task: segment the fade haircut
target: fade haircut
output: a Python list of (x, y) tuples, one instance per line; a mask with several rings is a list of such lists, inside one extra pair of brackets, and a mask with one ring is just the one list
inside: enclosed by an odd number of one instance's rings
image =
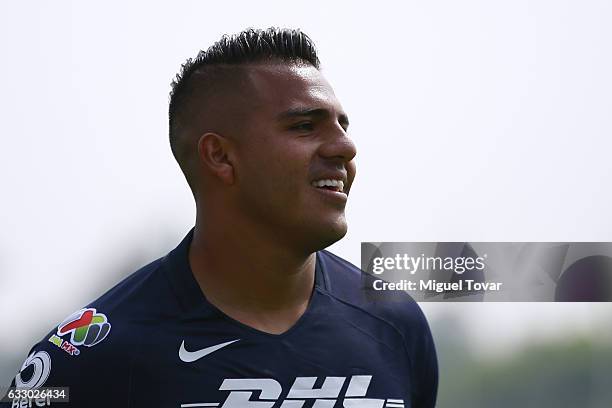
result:
[(249, 28), (237, 34), (224, 36), (205, 51), (201, 49), (196, 57), (185, 62), (171, 84), (169, 107), (169, 136), (172, 152), (185, 175), (189, 184), (193, 188), (188, 161), (196, 149), (196, 145), (189, 145), (189, 141), (181, 137), (185, 129), (191, 129), (200, 104), (204, 101), (209, 94), (210, 89), (216, 86), (223, 86), (225, 73), (220, 79), (219, 70), (225, 67), (237, 68), (250, 63), (270, 62), (305, 63), (319, 69), (320, 65), (315, 46), (309, 36), (297, 29), (269, 28), (265, 30)]

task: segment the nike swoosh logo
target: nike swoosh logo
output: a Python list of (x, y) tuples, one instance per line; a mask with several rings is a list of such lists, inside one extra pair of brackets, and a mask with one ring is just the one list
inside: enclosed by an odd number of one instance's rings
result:
[(230, 341), (215, 345), (196, 351), (190, 352), (185, 349), (185, 343), (183, 339), (179, 351), (179, 358), (184, 362), (190, 363), (195, 361), (222, 348), (240, 340), (240, 339)]

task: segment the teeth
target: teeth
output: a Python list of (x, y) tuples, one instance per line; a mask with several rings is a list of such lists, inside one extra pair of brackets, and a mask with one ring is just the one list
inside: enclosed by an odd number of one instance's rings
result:
[(336, 191), (343, 191), (344, 187), (344, 182), (340, 180), (328, 179), (325, 179), (321, 180), (313, 181), (312, 184), (315, 187), (336, 187)]

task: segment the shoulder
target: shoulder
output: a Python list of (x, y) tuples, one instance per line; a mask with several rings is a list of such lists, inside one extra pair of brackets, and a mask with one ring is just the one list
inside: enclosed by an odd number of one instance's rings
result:
[(11, 385), (26, 388), (51, 387), (70, 387), (70, 399), (77, 405), (68, 406), (96, 406), (92, 397), (97, 395), (98, 401), (110, 404), (118, 398), (127, 398), (129, 383), (133, 362), (138, 356), (139, 344), (149, 331), (154, 330), (167, 312), (177, 308), (177, 300), (171, 291), (166, 277), (162, 270), (162, 259), (158, 259), (136, 271), (85, 307), (72, 313), (56, 325), (35, 345), (31, 348), (19, 372)]
[(121, 351), (138, 345), (139, 340), (149, 327), (153, 327), (178, 308), (178, 302), (171, 289), (166, 275), (163, 269), (163, 258), (160, 258), (132, 273), (97, 299), (63, 319), (50, 333), (50, 337), (47, 342), (69, 348), (65, 341), (78, 348), (76, 352), (67, 354), (82, 356), (89, 354), (121, 353)]
[[(435, 405), (438, 381), (438, 370), (437, 357), (433, 339), (426, 317), (417, 303), (408, 293), (401, 291), (392, 291), (378, 292), (373, 290), (373, 283), (377, 278), (368, 274), (349, 262), (327, 251), (319, 251), (317, 259), (318, 267), (324, 269), (323, 280), (319, 286), (331, 296), (360, 313), (367, 319), (375, 319), (382, 324), (393, 329), (400, 336), (407, 354), (414, 386), (412, 393), (413, 406), (420, 408), (433, 408)], [(378, 336), (382, 333), (377, 330)]]
[(374, 284), (377, 278), (363, 271), (348, 261), (327, 251), (319, 251), (317, 259), (324, 271), (326, 289), (332, 296), (380, 319), (395, 327), (405, 335), (417, 334), (420, 332), (429, 330), (425, 316), (417, 303), (408, 293), (401, 291), (387, 291), (381, 292), (373, 290)]
[(134, 272), (110, 289), (97, 299), (64, 319), (52, 332), (64, 339), (68, 339), (75, 345), (80, 347), (82, 353), (101, 353), (108, 352), (117, 353), (122, 350), (137, 346), (142, 336), (148, 329), (153, 328), (169, 314), (178, 309), (178, 301), (171, 289), (166, 275), (164, 271), (163, 258), (160, 258)]

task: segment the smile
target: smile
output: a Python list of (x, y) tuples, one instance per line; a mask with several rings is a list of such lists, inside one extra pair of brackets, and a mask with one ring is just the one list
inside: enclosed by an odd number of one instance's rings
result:
[(340, 193), (343, 193), (344, 187), (344, 183), (342, 180), (328, 179), (324, 179), (320, 180), (316, 180), (311, 183), (314, 187), (323, 189), (333, 191)]

